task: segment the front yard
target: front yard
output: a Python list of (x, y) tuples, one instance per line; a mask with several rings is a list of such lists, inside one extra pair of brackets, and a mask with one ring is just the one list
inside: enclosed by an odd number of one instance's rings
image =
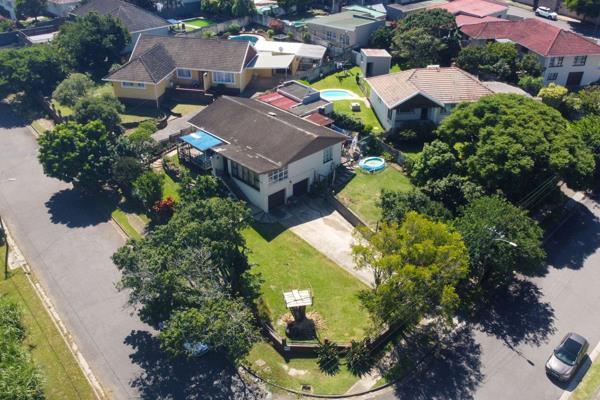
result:
[(244, 233), (250, 253), (249, 258), (251, 263), (256, 264), (252, 272), (259, 274), (263, 280), (261, 291), (262, 298), (268, 309), (273, 326), (283, 337), (285, 326), (280, 317), (288, 312), (283, 301), (283, 292), (295, 289), (311, 289), (313, 296), (313, 306), (307, 308), (307, 312), (316, 311), (320, 317), (317, 331), (320, 339), (327, 338), (340, 343), (362, 338), (370, 326), (370, 319), (366, 311), (362, 307), (357, 296), (360, 290), (366, 289), (366, 286), (294, 234), (279, 224), (263, 224), (256, 223)]
[(388, 164), (385, 169), (381, 172), (373, 174), (369, 174), (357, 169), (356, 174), (336, 196), (342, 202), (359, 216), (365, 223), (374, 228), (381, 216), (381, 211), (378, 206), (381, 190), (384, 189), (394, 191), (409, 191), (413, 186), (408, 177), (398, 170)]

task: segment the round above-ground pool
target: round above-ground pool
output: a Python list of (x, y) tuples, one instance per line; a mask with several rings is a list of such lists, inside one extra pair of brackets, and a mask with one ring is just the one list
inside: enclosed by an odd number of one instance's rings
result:
[(354, 93), (344, 89), (325, 89), (320, 91), (320, 97), (325, 100), (331, 101), (340, 100), (356, 99), (359, 97)]
[(363, 170), (367, 172), (371, 173), (383, 170), (385, 167), (385, 160), (380, 157), (368, 157), (359, 161), (359, 167)]
[(230, 36), (229, 39), (231, 40), (242, 41), (246, 41), (250, 42), (254, 44), (259, 40), (264, 40), (264, 38), (259, 35), (245, 34), (241, 34), (243, 35)]

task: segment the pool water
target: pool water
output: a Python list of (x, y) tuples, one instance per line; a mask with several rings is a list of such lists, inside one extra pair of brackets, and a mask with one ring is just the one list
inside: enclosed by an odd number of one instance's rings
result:
[(359, 97), (352, 92), (346, 90), (340, 89), (325, 89), (320, 91), (321, 98), (326, 100), (333, 101), (337, 100), (354, 99)]
[(236, 35), (238, 36), (233, 36), (229, 37), (230, 40), (243, 41), (247, 41), (253, 43), (251, 44), (255, 44), (259, 39), (258, 37), (250, 35)]
[(380, 157), (368, 157), (363, 159), (359, 163), (359, 167), (365, 171), (371, 173), (385, 169), (385, 160)]

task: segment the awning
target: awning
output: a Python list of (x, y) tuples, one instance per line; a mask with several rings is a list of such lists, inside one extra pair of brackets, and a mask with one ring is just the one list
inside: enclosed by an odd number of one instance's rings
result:
[(273, 55), (268, 53), (264, 53), (260, 52), (255, 58), (252, 63), (248, 65), (248, 69), (285, 69), (289, 68), (292, 63), (294, 59), (294, 55)]
[(285, 110), (289, 109), (295, 106), (301, 104), (296, 101), (282, 95), (278, 93), (271, 93), (273, 94), (268, 94), (258, 97), (258, 100), (272, 105), (278, 108)]
[(189, 144), (193, 147), (201, 151), (205, 151), (211, 148), (219, 145), (224, 142), (217, 138), (202, 130), (198, 130), (197, 132), (180, 137), (180, 141), (181, 140)]

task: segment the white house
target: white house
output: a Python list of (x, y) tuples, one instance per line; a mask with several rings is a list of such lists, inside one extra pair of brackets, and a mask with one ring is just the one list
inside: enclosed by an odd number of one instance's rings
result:
[(329, 177), (340, 163), (342, 143), (347, 139), (344, 135), (262, 102), (251, 99), (223, 96), (189, 120), (190, 124), (198, 131), (183, 139), (202, 152), (203, 157), (209, 160), (213, 175), (230, 178), (251, 203), (266, 212), (286, 203), (291, 196), (300, 196), (312, 190), (315, 184)]
[(475, 101), (484, 96), (496, 93), (515, 93), (527, 95), (527, 93), (518, 88), (499, 82), (481, 82), (474, 76), (456, 67), (429, 66), (425, 68), (413, 69), (369, 78), (365, 79), (370, 89), (369, 100), (382, 126), (387, 130), (398, 128), (406, 121), (428, 120), (437, 124), (450, 113), (458, 103)]
[(555, 26), (533, 18), (529, 18), (517, 21), (506, 21), (502, 20), (473, 23), (462, 25), (460, 29), (474, 43), (483, 44), (489, 40), (504, 41), (510, 41), (516, 43), (523, 52), (532, 52), (538, 55), (541, 63), (544, 68), (544, 85), (551, 83), (574, 87), (587, 85), (600, 80), (600, 46), (591, 40), (569, 31), (563, 30)]

